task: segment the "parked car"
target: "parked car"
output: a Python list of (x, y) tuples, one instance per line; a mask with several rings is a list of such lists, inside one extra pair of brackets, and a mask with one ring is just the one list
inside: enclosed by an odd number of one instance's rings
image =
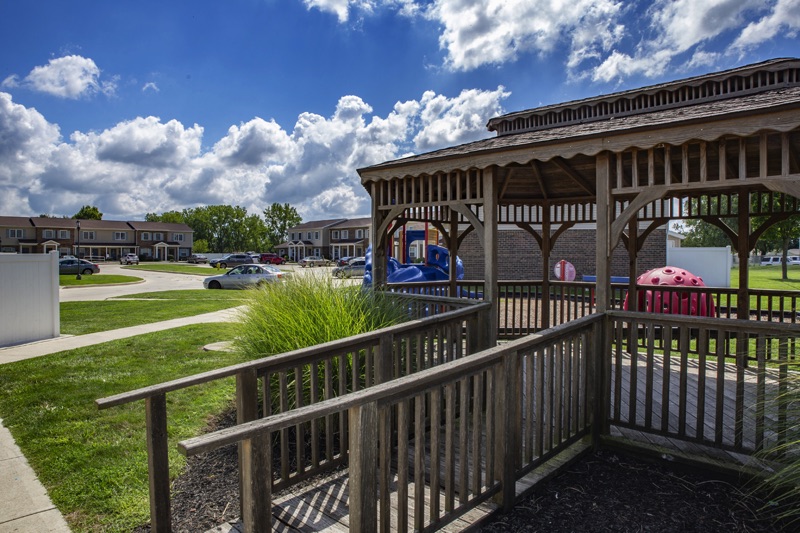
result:
[(209, 260), (210, 266), (224, 269), (230, 266), (258, 263), (258, 261), (253, 259), (250, 255), (243, 253), (236, 254), (228, 254), (222, 258)]
[(208, 259), (205, 255), (199, 254), (192, 254), (187, 258), (187, 262), (189, 263), (200, 264), (206, 264), (210, 261)]
[(354, 257), (350, 256), (347, 256), (339, 258), (334, 263), (338, 266), (343, 266), (348, 264)]
[(129, 265), (134, 264), (138, 265), (139, 263), (139, 258), (136, 254), (130, 253), (125, 255), (120, 258), (120, 264)]
[(788, 264), (791, 265), (800, 265), (800, 256), (789, 256), (788, 259)]
[(782, 258), (779, 256), (766, 256), (762, 257), (760, 265), (762, 266), (781, 265), (782, 263)]
[(351, 259), (345, 266), (338, 266), (333, 269), (332, 273), (335, 277), (342, 278), (347, 278), (355, 276), (364, 276), (366, 262), (364, 256)]
[(329, 260), (319, 256), (307, 256), (299, 261), (300, 267), (305, 267), (324, 266), (329, 264)]
[(98, 265), (87, 260), (74, 258), (68, 258), (59, 260), (59, 274), (76, 274), (89, 275), (95, 273), (99, 273), (100, 269)]
[(286, 260), (282, 257), (275, 253), (261, 253), (259, 259), (260, 263), (265, 264), (285, 264)]
[(204, 287), (208, 289), (241, 289), (260, 286), (264, 284), (281, 280), (283, 276), (283, 272), (271, 265), (267, 265), (248, 264), (238, 266), (223, 274), (206, 278), (203, 282)]

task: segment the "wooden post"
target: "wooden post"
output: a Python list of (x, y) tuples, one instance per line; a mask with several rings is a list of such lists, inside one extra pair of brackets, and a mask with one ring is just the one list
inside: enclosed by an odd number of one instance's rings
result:
[(552, 246), (551, 233), (551, 227), (550, 206), (546, 203), (542, 208), (543, 217), (542, 222), (541, 250), (542, 256), (542, 279), (541, 320), (541, 330), (549, 328), (551, 321), (550, 316), (551, 300), (549, 278), (550, 273), (549, 266), (550, 255)]
[[(236, 374), (236, 405), (237, 425), (258, 419), (258, 381), (256, 369), (246, 369)], [(240, 510), (242, 518), (255, 512), (251, 509), (246, 509), (245, 493), (256, 489), (248, 487), (248, 483), (258, 483), (256, 479), (249, 478), (252, 474), (252, 468), (257, 465), (257, 458), (248, 458), (248, 454), (255, 454), (254, 443), (248, 442), (246, 450), (244, 441), (238, 444), (239, 487), (242, 498), (240, 502)], [(256, 500), (252, 505), (258, 506), (261, 502)], [(265, 391), (269, 390), (269, 386), (265, 386)], [(267, 479), (271, 484), (271, 477)]]
[(171, 533), (170, 492), (167, 433), (166, 394), (162, 393), (145, 399), (146, 415), (146, 432), (148, 455), (149, 486), (151, 529), (154, 533)]
[(610, 187), (610, 178), (611, 170), (609, 152), (602, 152), (596, 156), (596, 172), (597, 194), (596, 198), (597, 214), (596, 249), (596, 312), (607, 312), (610, 293), (610, 259), (611, 253), (610, 244), (611, 222), (613, 215), (613, 204)]
[(500, 476), (502, 489), (498, 496), (504, 512), (509, 512), (514, 506), (516, 495), (516, 470), (519, 465), (519, 454), (522, 446), (520, 429), (521, 425), (518, 415), (519, 397), (519, 381), (521, 373), (520, 357), (516, 352), (503, 357), (501, 366), (497, 367), (495, 375), (499, 377), (497, 390), (498, 394), (498, 400), (495, 406), (495, 419), (499, 422), (500, 426), (495, 434), (495, 473)]
[(372, 223), (370, 241), (372, 248), (372, 281), (373, 289), (378, 289), (386, 284), (386, 278), (387, 254), (386, 250), (387, 242), (387, 235), (379, 231), (384, 221), (385, 215), (380, 209), (379, 199), (377, 195), (379, 185), (375, 181), (372, 184)]
[(269, 433), (265, 435), (244, 440), (239, 445), (241, 497), (241, 515), (245, 533), (258, 533), (272, 530), (271, 515), (271, 504), (272, 458), (270, 447), (271, 439)]
[(485, 246), (484, 263), (484, 300), (492, 305), (490, 316), (485, 326), (487, 330), (486, 340), (489, 346), (495, 346), (498, 338), (498, 314), (499, 304), (497, 253), (498, 249), (497, 236), (497, 194), (493, 170), (491, 167), (484, 170), (483, 178), (484, 182), (484, 242)]
[(458, 252), (458, 212), (451, 209), (450, 212), (450, 222), (448, 243), (449, 259), (449, 297), (460, 297), (460, 294), (458, 294), (456, 261)]
[(738, 200), (738, 238), (737, 249), (739, 260), (739, 287), (737, 293), (737, 318), (741, 320), (748, 320), (750, 316), (749, 293), (748, 283), (750, 242), (749, 214), (750, 206), (750, 196), (748, 192), (740, 192)]
[(638, 298), (636, 282), (638, 265), (638, 251), (639, 247), (638, 238), (638, 217), (635, 213), (629, 222), (628, 239), (629, 271), (628, 306), (628, 311), (641, 311), (638, 307)]
[[(349, 509), (350, 531), (354, 533), (371, 533), (377, 531), (376, 469), (378, 456), (376, 444), (378, 440), (378, 413), (377, 402), (353, 407), (349, 409)], [(388, 475), (382, 471), (381, 475)]]
[[(376, 361), (376, 369), (375, 374), (376, 380), (376, 384), (386, 383), (392, 379), (392, 375), (393, 363), (392, 359), (394, 335), (390, 334), (381, 336), (379, 343), (378, 357)], [(422, 348), (418, 346), (417, 349), (419, 350)]]

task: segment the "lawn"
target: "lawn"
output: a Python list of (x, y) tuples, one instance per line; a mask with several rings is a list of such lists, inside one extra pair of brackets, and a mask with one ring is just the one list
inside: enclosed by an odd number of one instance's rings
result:
[[(57, 506), (75, 532), (123, 532), (147, 522), (149, 518), (147, 463), (143, 401), (101, 411), (94, 404), (94, 399), (241, 362), (241, 358), (231, 352), (203, 352), (203, 345), (232, 338), (234, 324), (202, 324), (154, 333), (5, 365), (0, 373), (0, 416)], [(231, 401), (235, 385), (231, 379), (168, 394), (170, 471), (177, 474), (185, 463), (176, 448), (177, 441), (196, 435), (206, 426), (208, 414), (222, 411)]]
[(117, 284), (141, 282), (142, 278), (132, 276), (120, 275), (95, 274), (89, 275), (82, 275), (80, 280), (76, 280), (76, 275), (73, 274), (69, 275), (59, 275), (59, 286), (85, 286), (109, 284)]
[[(787, 274), (789, 280), (781, 280), (782, 268), (779, 266), (751, 266), (749, 269), (749, 287), (754, 288), (778, 290), (785, 290), (800, 291), (800, 266), (793, 265), (788, 267)], [(738, 267), (731, 270), (731, 287), (739, 288), (739, 269)]]
[(244, 291), (221, 291), (187, 290), (137, 294), (136, 300), (122, 299), (113, 299), (101, 301), (71, 302), (64, 302), (60, 304), (62, 334), (78, 335), (156, 322), (206, 313), (234, 307), (243, 304), (246, 296)]
[(125, 270), (141, 270), (163, 272), (189, 274), (207, 276), (215, 275), (220, 273), (219, 269), (212, 268), (206, 265), (182, 264), (178, 263), (141, 263), (141, 264), (122, 267)]

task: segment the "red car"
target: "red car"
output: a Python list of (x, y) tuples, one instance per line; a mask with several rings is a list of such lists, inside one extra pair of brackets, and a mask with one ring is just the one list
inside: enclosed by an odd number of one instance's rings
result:
[(262, 253), (260, 256), (260, 262), (263, 264), (278, 264), (282, 265), (285, 264), (286, 260), (274, 253)]

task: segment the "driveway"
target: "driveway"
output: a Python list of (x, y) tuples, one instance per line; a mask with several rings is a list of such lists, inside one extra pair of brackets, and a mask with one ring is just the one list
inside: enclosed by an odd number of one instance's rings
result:
[[(129, 275), (142, 278), (145, 282), (132, 284), (108, 286), (61, 287), (59, 293), (60, 302), (80, 301), (103, 300), (114, 297), (133, 295), (138, 293), (176, 290), (203, 289), (202, 281), (206, 276), (124, 269), (119, 265), (111, 263), (100, 264), (101, 274)], [(217, 273), (214, 269), (209, 268), (208, 277)]]

